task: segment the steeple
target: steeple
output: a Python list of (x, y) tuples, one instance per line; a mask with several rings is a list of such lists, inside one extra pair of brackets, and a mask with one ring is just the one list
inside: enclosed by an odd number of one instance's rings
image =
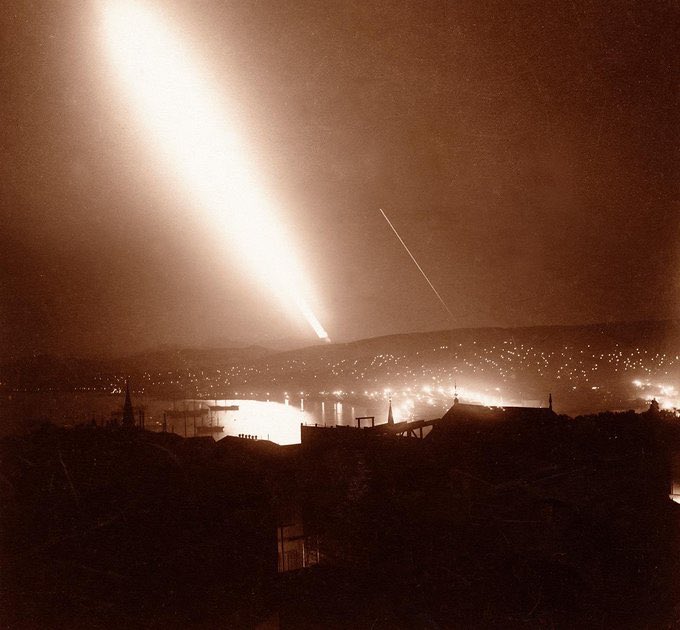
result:
[(388, 415), (388, 419), (387, 421), (388, 425), (394, 425), (393, 411), (392, 410), (391, 398), (390, 396), (389, 403)]
[(124, 404), (123, 409), (122, 425), (125, 427), (134, 427), (135, 423), (134, 414), (131, 402), (129, 383), (127, 380), (126, 385), (126, 391)]
[(549, 405), (549, 410), (551, 411), (553, 410), (553, 406), (552, 395), (553, 394), (549, 393), (549, 401), (548, 399)]

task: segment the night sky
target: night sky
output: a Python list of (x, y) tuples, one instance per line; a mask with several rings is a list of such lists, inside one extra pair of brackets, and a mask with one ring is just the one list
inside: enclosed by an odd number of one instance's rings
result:
[[(254, 166), (294, 239), (315, 297), (316, 312), (333, 340), (341, 341), (391, 333), (473, 326), (516, 326), (677, 317), (678, 275), (678, 13), (675, 2), (506, 2), (402, 2), (138, 1), (158, 7), (180, 33), (193, 58), (203, 60), (219, 95), (239, 115), (236, 124), (256, 160)], [(284, 312), (264, 287), (246, 274), (227, 238), (218, 239), (186, 191), (159, 159), (119, 86), (101, 47), (98, 2), (29, 2), (6, 2), (0, 10), (0, 83), (1, 357), (36, 352), (87, 355), (130, 353), (162, 344), (191, 345), (317, 340), (304, 320)], [(384, 209), (454, 314), (448, 316), (379, 213)]]

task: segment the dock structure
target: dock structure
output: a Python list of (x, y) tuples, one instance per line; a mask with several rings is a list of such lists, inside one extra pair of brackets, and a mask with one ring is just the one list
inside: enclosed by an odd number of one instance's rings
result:
[(209, 415), (210, 411), (207, 407), (199, 407), (192, 409), (184, 409), (178, 410), (174, 409), (170, 410), (165, 410), (163, 414), (164, 419), (163, 421), (164, 429), (167, 429), (168, 420), (179, 420), (183, 422), (184, 426), (184, 437), (188, 437), (189, 421), (192, 420), (193, 434), (195, 436), (199, 434), (197, 420), (203, 419)]

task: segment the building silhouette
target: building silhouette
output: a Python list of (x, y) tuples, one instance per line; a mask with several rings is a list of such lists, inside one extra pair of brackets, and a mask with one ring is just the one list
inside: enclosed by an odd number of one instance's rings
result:
[(126, 383), (126, 388), (125, 399), (123, 407), (122, 426), (130, 428), (135, 426), (135, 421), (133, 409), (131, 401), (130, 391), (129, 384), (129, 380)]

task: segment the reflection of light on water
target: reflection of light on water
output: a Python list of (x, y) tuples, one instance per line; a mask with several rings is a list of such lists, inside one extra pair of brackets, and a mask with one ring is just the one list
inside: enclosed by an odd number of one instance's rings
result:
[(673, 480), (672, 485), (671, 492), (668, 497), (675, 502), (680, 504), (680, 481)]
[(300, 443), (300, 424), (313, 422), (311, 414), (300, 410), (291, 405), (281, 403), (252, 400), (228, 400), (218, 403), (226, 405), (239, 405), (239, 411), (220, 411), (214, 413), (215, 423), (224, 426), (224, 432), (215, 434), (216, 439), (228, 436), (237, 436), (241, 434), (255, 436), (259, 439), (270, 440), (279, 444), (287, 444)]

